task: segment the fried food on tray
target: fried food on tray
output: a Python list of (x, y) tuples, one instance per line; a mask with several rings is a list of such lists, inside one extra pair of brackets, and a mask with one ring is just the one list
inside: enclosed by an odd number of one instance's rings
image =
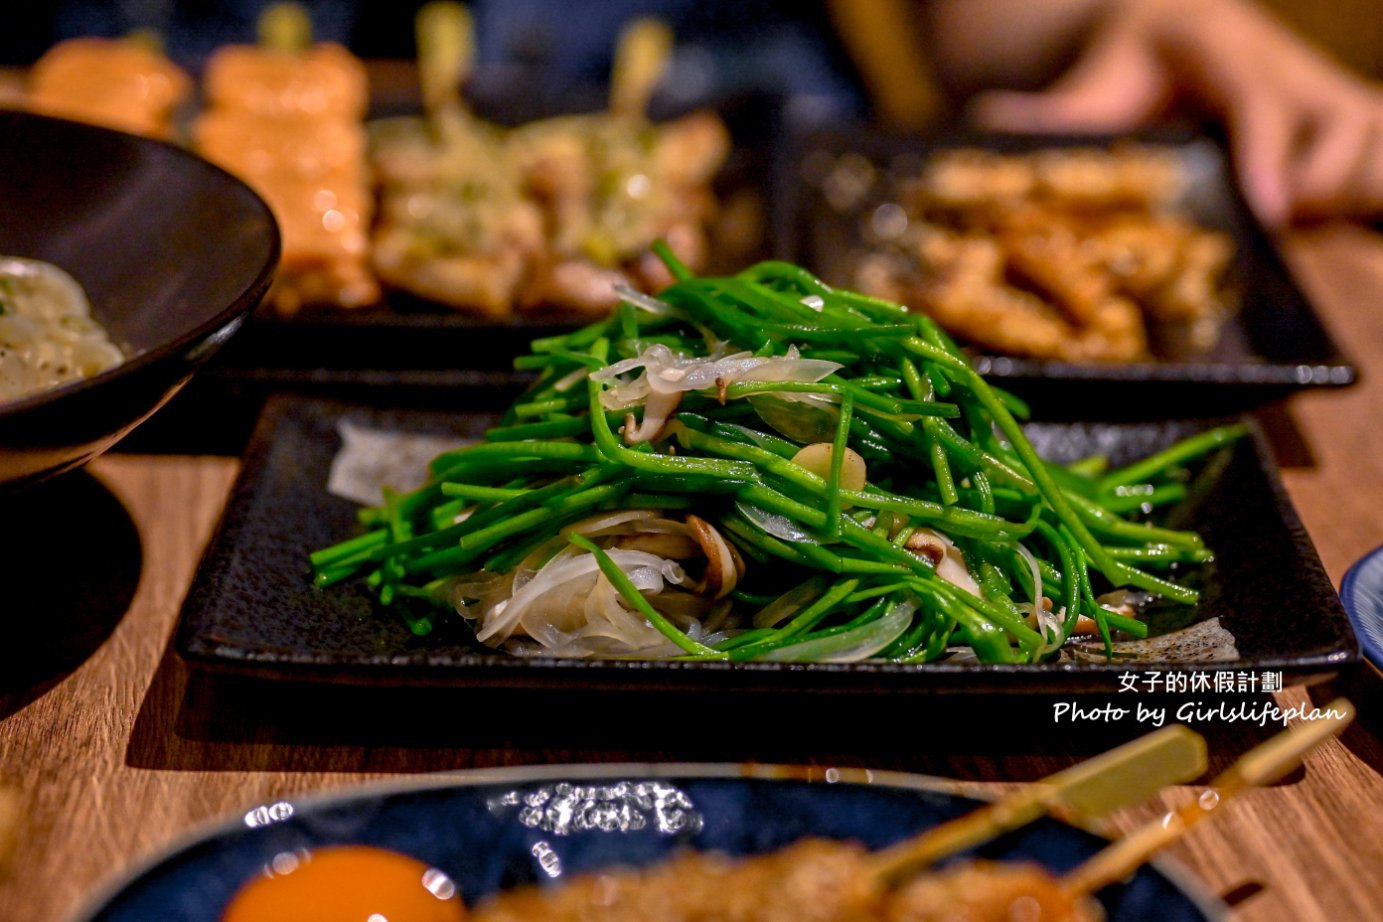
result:
[(1228, 307), (1222, 279), (1233, 251), (1226, 235), (1199, 227), (1174, 208), (1183, 180), (1180, 165), (1170, 151), (1128, 146), (1108, 151), (1085, 148), (1007, 155), (967, 148), (937, 153), (902, 191), (909, 219), (906, 231), (857, 262), (854, 283), (864, 290), (910, 304), (974, 344), (1009, 354), (1074, 361), (1134, 361), (1149, 357), (1147, 321), (1183, 325), (1196, 345), (1209, 346)]
[(705, 266), (708, 248), (705, 228), (715, 208), (710, 184), (729, 151), (729, 136), (722, 121), (711, 113), (696, 113), (661, 125), (604, 115), (564, 117), (533, 123), (514, 132), (509, 145), (533, 197), (541, 204), (547, 221), (548, 246), (525, 300), (530, 305), (549, 305), (589, 313), (604, 313), (618, 302), (613, 282), (652, 292), (672, 282), (649, 246), (663, 238), (681, 259), (695, 270)]
[(159, 138), (170, 137), (172, 113), (189, 96), (191, 79), (164, 55), (138, 41), (122, 39), (80, 38), (64, 41), (50, 48), (34, 65), (27, 85), (27, 105), (33, 111)]
[(656, 290), (672, 281), (649, 248), (663, 238), (686, 264), (700, 268), (707, 256), (706, 226), (715, 208), (710, 186), (728, 151), (728, 132), (716, 115), (696, 114), (658, 125), (646, 119), (647, 101), (665, 67), (673, 36), (664, 23), (635, 19), (621, 34), (616, 51), (609, 112), (551, 118), (508, 131), (483, 122), (464, 109), (457, 89), (470, 65), (473, 51), (470, 16), (458, 5), (435, 1), (420, 11), (417, 26), (420, 75), (429, 116), (424, 119), (397, 119), (378, 125), (372, 135), (372, 155), (382, 189), (381, 222), (375, 233), (375, 264), (382, 280), (398, 288), (497, 320), (518, 312), (553, 308), (584, 314), (602, 314), (618, 304), (617, 285)]
[(1056, 879), (1036, 865), (1023, 863), (970, 862), (935, 873), (922, 875), (893, 892), (880, 887), (869, 866), (870, 853), (858, 844), (806, 838), (775, 852), (739, 860), (712, 853), (688, 853), (644, 870), (619, 870), (575, 877), (556, 887), (529, 886), (504, 892), (473, 908), (469, 917), (477, 922), (511, 922), (539, 918), (556, 922), (599, 919), (603, 922), (691, 922), (710, 919), (719, 922), (885, 922), (1003, 922), (1026, 917), (1051, 922), (1092, 922), (1102, 916), (1085, 894), (1068, 894)]
[[(1036, 240), (1020, 246), (1018, 254), (1005, 251), (1003, 241), (987, 235), (960, 234), (935, 227), (917, 233), (913, 263), (878, 255), (859, 267), (857, 282), (863, 290), (924, 310), (945, 328), (967, 340), (1004, 353), (1091, 361), (1132, 360), (1146, 353), (1145, 329), (1137, 306), (1126, 298), (1114, 295), (1095, 275), (1076, 266), (1046, 261), (1043, 244)], [(1031, 288), (1011, 285), (1008, 277), (1026, 261), (1034, 283), (1045, 277), (1048, 292), (1065, 292), (1066, 300), (1047, 299)]]
[(230, 45), (219, 49), (208, 63), (204, 88), (208, 103), (213, 107), (249, 113), (265, 118), (308, 119), (361, 119), (368, 105), (368, 82), (363, 66), (353, 54), (340, 45), (325, 42), (300, 52), (249, 45)]
[(302, 53), (251, 46), (227, 46), (217, 51), (208, 62), (205, 85), (208, 108), (195, 125), (196, 146), (203, 155), (241, 177), (266, 199), (279, 223), (283, 239), (282, 269), (267, 300), (288, 314), (306, 303), (358, 308), (378, 301), (379, 289), (368, 264), (368, 230), (373, 214), (373, 195), (368, 176), (362, 120), (369, 96), (363, 65), (345, 49), (333, 44), (320, 44)]
[(452, 307), (472, 310), (496, 319), (510, 315), (522, 284), (543, 245), (543, 220), (539, 207), (524, 196), (520, 174), (507, 152), (502, 131), (458, 111), (438, 120), (395, 119), (375, 124), (371, 131), (371, 155), (381, 192), (380, 218), (373, 242), (373, 264), (383, 282)]
[(510, 132), (459, 112), (432, 119), (394, 119), (375, 125), (371, 134), (371, 157), (381, 189), (380, 221), (374, 235), (374, 265), (381, 279), (391, 286), (499, 320), (520, 311), (555, 308), (584, 313), (603, 313), (617, 304), (616, 284), (654, 291), (671, 281), (648, 248), (661, 237), (689, 266), (704, 266), (707, 252), (706, 226), (715, 206), (709, 185), (728, 152), (728, 134), (717, 116), (697, 113), (661, 126), (603, 115), (567, 116), (536, 122)]
[(1118, 208), (1153, 209), (1165, 206), (1178, 195), (1182, 180), (1179, 164), (1170, 153), (1150, 148), (1123, 147), (1110, 151), (1091, 148), (1053, 149), (1018, 155), (1006, 155), (980, 149), (960, 148), (939, 153), (930, 158), (915, 189), (922, 199), (941, 208), (969, 212), (988, 210), (998, 215), (1024, 203), (1043, 201), (1084, 208)]

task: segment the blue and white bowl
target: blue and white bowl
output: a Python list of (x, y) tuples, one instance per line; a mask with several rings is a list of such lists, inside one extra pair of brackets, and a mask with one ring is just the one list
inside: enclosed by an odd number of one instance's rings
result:
[(1383, 672), (1383, 546), (1367, 554), (1348, 570), (1342, 582), (1341, 595), (1345, 608), (1354, 628), (1364, 656), (1377, 669)]

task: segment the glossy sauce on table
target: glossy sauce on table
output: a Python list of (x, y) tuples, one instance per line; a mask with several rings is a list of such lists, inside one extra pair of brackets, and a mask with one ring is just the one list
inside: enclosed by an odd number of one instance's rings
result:
[[(108, 621), (77, 659), (19, 681), (0, 681), (0, 783), (18, 793), (9, 857), (0, 866), (0, 921), (66, 922), (98, 888), (199, 827), (265, 803), (369, 780), (476, 767), (571, 762), (752, 761), (895, 769), (958, 778), (957, 790), (991, 796), (1076, 761), (1140, 730), (1135, 724), (1067, 728), (1013, 704), (1014, 721), (1004, 719), (1008, 705), (947, 699), (903, 714), (881, 702), (890, 732), (881, 734), (830, 701), (803, 701), (786, 713), (762, 714), (749, 701), (734, 715), (698, 713), (695, 705), (611, 715), (595, 704), (515, 698), (502, 714), (482, 698), (454, 703), (424, 695), (373, 699), (368, 690), (335, 699), (287, 688), (264, 691), (208, 684), (189, 674), (167, 647), (181, 602), (237, 472), (238, 462), (227, 457), (112, 455), (97, 462), (75, 508), (56, 511), (53, 541), (72, 548), (69, 573), (97, 572), (108, 559), (122, 560), (131, 578), (85, 590), (79, 576), (51, 591), (79, 595), (84, 607), (108, 602)], [(1212, 890), (1238, 902), (1235, 919), (1307, 922), (1383, 918), (1383, 683), (1365, 667), (1326, 686), (1278, 693), (1280, 705), (1322, 704), (1341, 691), (1354, 698), (1361, 716), (1345, 736), (1312, 756), (1304, 770), (1270, 789), (1249, 793), (1170, 851)], [(1297, 231), (1285, 242), (1288, 259), (1333, 333), (1361, 370), (1362, 382), (1348, 391), (1304, 393), (1259, 414), (1284, 467), (1284, 480), (1335, 584), (1352, 562), (1383, 540), (1383, 236), (1352, 226)], [(1116, 835), (1198, 795), (1198, 787), (1168, 789), (1159, 802), (1117, 814), (1102, 829)], [(1225, 725), (1206, 729), (1216, 766), (1222, 766), (1264, 733)], [(0, 663), (23, 674), (33, 658), (12, 648)], [(10, 550), (0, 568), (10, 586), (25, 579)], [(100, 514), (103, 524), (80, 541), (85, 516)], [(376, 700), (422, 713), (379, 713)], [(140, 555), (120, 541), (137, 531)], [(971, 722), (968, 707), (987, 709)]]

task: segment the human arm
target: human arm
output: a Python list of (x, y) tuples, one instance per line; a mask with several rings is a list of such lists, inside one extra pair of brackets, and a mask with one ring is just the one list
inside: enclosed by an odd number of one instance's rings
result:
[(991, 0), (982, 4), (937, 0), (927, 8), (935, 39), (937, 67), (948, 84), (969, 92), (995, 86), (1030, 86), (1065, 55), (1075, 63), (1042, 91), (988, 90), (973, 96), (970, 111), (982, 126), (1018, 131), (1123, 131), (1151, 121), (1180, 101), (1206, 109), (1226, 124), (1239, 181), (1250, 204), (1265, 223), (1277, 227), (1294, 217), (1383, 214), (1383, 93), (1378, 84), (1354, 76), (1248, 0)]

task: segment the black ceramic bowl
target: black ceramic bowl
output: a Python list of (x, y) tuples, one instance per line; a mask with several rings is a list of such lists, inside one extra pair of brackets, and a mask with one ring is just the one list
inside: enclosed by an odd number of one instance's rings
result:
[(25, 113), (0, 111), (0, 254), (46, 260), (66, 270), (85, 287), (94, 315), (126, 353), (126, 362), (97, 376), (13, 401), (0, 402), (0, 486), (14, 486), (80, 466), (106, 449), (161, 406), (239, 326), (267, 289), (280, 254), (279, 232), (269, 209), (248, 187), (223, 171), (174, 146), (105, 129)]

